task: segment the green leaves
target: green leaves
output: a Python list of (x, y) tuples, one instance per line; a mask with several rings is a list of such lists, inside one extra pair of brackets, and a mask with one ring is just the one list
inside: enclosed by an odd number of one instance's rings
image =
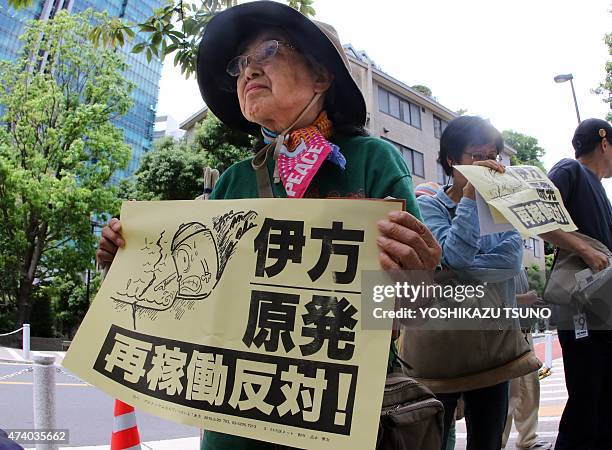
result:
[(232, 164), (250, 156), (252, 144), (248, 135), (230, 129), (210, 113), (196, 131), (193, 141), (182, 140), (177, 142), (168, 137), (157, 142), (153, 151), (146, 153), (133, 179), (122, 183), (120, 190), (121, 197), (125, 199), (154, 200), (177, 200), (192, 199), (201, 194), (203, 187), (203, 170), (206, 165), (216, 168), (222, 172)]
[(136, 35), (132, 27), (134, 26), (130, 23), (124, 23), (122, 19), (118, 18), (109, 19), (105, 14), (98, 14), (96, 17), (99, 23), (90, 30), (89, 34), (89, 38), (96, 48), (101, 46), (113, 48), (122, 47)]
[[(92, 265), (95, 239), (91, 232), (90, 219), (118, 210), (119, 202), (109, 181), (113, 173), (127, 165), (131, 150), (123, 139), (122, 131), (112, 125), (111, 118), (126, 113), (132, 103), (130, 93), (134, 85), (121, 77), (126, 65), (117, 53), (106, 47), (96, 48), (90, 37), (98, 35), (95, 28), (108, 19), (102, 15), (89, 12), (72, 16), (61, 10), (53, 20), (33, 22), (25, 29), (23, 57), (13, 62), (0, 62), (0, 104), (4, 113), (0, 120), (8, 126), (0, 127), (0, 256), (0, 296), (19, 309), (22, 321), (29, 310), (27, 303), (36, 296), (41, 283), (34, 280), (53, 280), (63, 274), (75, 276)], [(23, 69), (32, 63), (29, 55), (47, 55), (44, 72)], [(102, 30), (123, 30), (123, 34), (116, 37), (117, 44), (124, 44), (129, 34), (118, 21), (110, 21)], [(30, 274), (29, 267), (35, 267), (34, 273)], [(104, 41), (100, 30), (99, 39)]]
[[(603, 101), (609, 104), (611, 109), (612, 110), (612, 61), (608, 60), (605, 66), (605, 70), (606, 74), (605, 79), (594, 91), (595, 93), (603, 96), (604, 97)], [(604, 38), (604, 41), (608, 48), (609, 55), (612, 55), (612, 33), (608, 33)], [(607, 120), (612, 122), (612, 111), (607, 113)]]
[(505, 143), (511, 146), (517, 151), (516, 155), (512, 156), (512, 165), (519, 164), (534, 165), (539, 167), (546, 172), (546, 170), (541, 159), (545, 155), (545, 150), (538, 145), (538, 141), (536, 138), (511, 130), (506, 130), (502, 132)]
[(16, 9), (26, 8), (31, 6), (34, 2), (34, 0), (8, 0), (8, 5)]
[[(223, 10), (237, 5), (237, 0), (201, 0), (199, 4), (177, 0), (168, 0), (164, 6), (155, 10), (152, 16), (141, 23), (137, 24), (128, 23), (119, 18), (97, 17), (98, 24), (89, 31), (89, 38), (96, 47), (122, 47), (136, 36), (136, 29), (146, 38), (132, 47), (132, 53), (144, 53), (148, 62), (157, 57), (163, 60), (168, 55), (175, 54), (173, 60), (174, 66), (180, 66), (182, 74), (188, 79), (196, 70), (197, 45), (209, 21), (217, 14)], [(315, 13), (313, 6), (315, 0), (287, 0), (288, 5), (309, 17), (314, 17)], [(33, 0), (9, 0), (9, 5), (15, 8), (29, 7), (33, 4)]]
[[(102, 20), (91, 30), (90, 38), (95, 45), (112, 48), (123, 46), (135, 36), (136, 29), (144, 39), (133, 46), (131, 52), (136, 54), (144, 52), (146, 58), (149, 63), (154, 58), (165, 59), (168, 55), (173, 55), (173, 65), (181, 67), (181, 73), (188, 79), (196, 70), (197, 45), (209, 21), (217, 14), (223, 10), (236, 5), (237, 0), (203, 0), (197, 4), (195, 3), (169, 0), (166, 5), (154, 11), (153, 15), (141, 23), (137, 24), (124, 23), (121, 19), (115, 18)], [(311, 17), (315, 15), (313, 0), (289, 0), (288, 4), (307, 16)]]
[(411, 88), (424, 95), (431, 98), (432, 96), (432, 91), (428, 86), (422, 85), (413, 85)]
[(308, 17), (314, 17), (316, 13), (313, 7), (314, 0), (289, 0), (288, 3), (289, 6), (297, 10), (303, 14)]

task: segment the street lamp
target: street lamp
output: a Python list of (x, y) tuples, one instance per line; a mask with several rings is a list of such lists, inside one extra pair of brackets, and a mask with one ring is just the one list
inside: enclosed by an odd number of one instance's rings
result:
[(562, 83), (568, 81), (570, 81), (573, 97), (578, 121), (579, 125), (581, 121), (575, 92), (573, 84), (573, 75), (571, 74), (562, 74), (554, 77), (554, 81), (557, 83)]

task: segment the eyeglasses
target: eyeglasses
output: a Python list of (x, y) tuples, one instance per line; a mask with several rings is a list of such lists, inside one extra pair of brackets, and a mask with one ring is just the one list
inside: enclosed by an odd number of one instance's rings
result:
[(494, 153), (472, 152), (474, 153), (469, 152), (465, 152), (465, 154), (471, 157), (473, 162), (478, 161), (493, 160), (498, 162), (502, 159), (498, 153)]
[(258, 46), (253, 53), (246, 55), (240, 55), (233, 58), (228, 64), (225, 71), (232, 77), (237, 77), (241, 75), (251, 62), (259, 65), (267, 63), (278, 54), (280, 46), (284, 46), (291, 49), (295, 50), (295, 47), (291, 43), (274, 40), (267, 40)]

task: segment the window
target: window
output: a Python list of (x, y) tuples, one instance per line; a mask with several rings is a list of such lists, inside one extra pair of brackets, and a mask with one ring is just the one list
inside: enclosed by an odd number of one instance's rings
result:
[(541, 250), (540, 243), (539, 239), (538, 239), (531, 237), (530, 238), (523, 240), (524, 248), (528, 250), (531, 250), (535, 258), (541, 258)]
[(416, 105), (412, 103), (410, 103), (410, 123), (417, 128), (421, 129), (421, 113), (420, 108)]
[(399, 150), (409, 169), (412, 174), (423, 178), (425, 177), (424, 170), (424, 157), (423, 153), (417, 151), (394, 142), (387, 139), (384, 139), (391, 143)]
[(414, 150), (410, 150), (412, 154), (413, 166), (413, 172), (414, 174), (419, 176), (424, 177), (424, 159), (423, 154)]
[(389, 114), (401, 120), (400, 107), (400, 100), (397, 96), (390, 94), (389, 97)]
[(446, 175), (442, 166), (438, 161), (437, 164), (437, 183), (441, 185), (445, 185), (450, 184), (450, 176)]
[(389, 107), (388, 92), (381, 88), (379, 88), (379, 109), (380, 111), (388, 113), (389, 111)]
[(441, 119), (434, 115), (433, 118), (434, 132), (434, 136), (439, 139), (440, 139), (441, 135)]
[(379, 88), (379, 110), (396, 118), (417, 128), (421, 129), (421, 112), (419, 106), (401, 98), (398, 96), (380, 87)]
[(434, 136), (439, 139), (444, 131), (448, 123), (440, 118), (434, 115), (433, 118), (434, 132)]
[(530, 238), (532, 242), (532, 245), (534, 257), (539, 258), (541, 257), (540, 244), (539, 240), (534, 238)]
[(401, 102), (402, 110), (402, 120), (407, 123), (410, 123), (410, 103), (403, 101)]

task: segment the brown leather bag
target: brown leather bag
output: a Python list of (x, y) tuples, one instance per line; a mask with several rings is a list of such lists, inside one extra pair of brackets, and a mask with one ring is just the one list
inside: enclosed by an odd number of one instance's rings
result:
[(376, 450), (439, 450), (442, 444), (444, 411), (442, 404), (427, 387), (401, 373), (392, 373), (387, 376), (380, 419)]

